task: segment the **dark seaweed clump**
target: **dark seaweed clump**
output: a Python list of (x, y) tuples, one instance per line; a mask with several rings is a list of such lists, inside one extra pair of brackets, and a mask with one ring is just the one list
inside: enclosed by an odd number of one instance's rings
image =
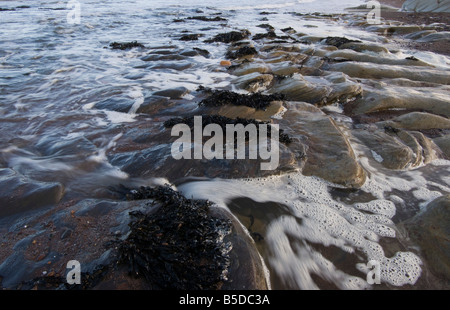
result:
[(361, 41), (357, 40), (351, 40), (344, 37), (327, 37), (325, 42), (327, 45), (331, 45), (339, 48), (342, 45), (348, 43), (361, 43)]
[(186, 19), (191, 20), (197, 20), (209, 22), (220, 21), (227, 21), (227, 19), (217, 16), (213, 18), (209, 18), (205, 16), (192, 16), (194, 17), (189, 17)]
[(139, 43), (136, 41), (131, 41), (133, 42), (128, 42), (124, 43), (114, 42), (110, 43), (110, 47), (113, 49), (118, 49), (123, 50), (139, 47), (143, 48), (144, 46), (143, 44)]
[(241, 105), (257, 109), (264, 110), (269, 106), (272, 101), (276, 101), (285, 100), (285, 95), (276, 93), (274, 94), (266, 95), (258, 93), (246, 94), (240, 94), (226, 90), (210, 90), (203, 88), (199, 88), (211, 93), (211, 95), (201, 101), (199, 105), (203, 106), (212, 107), (216, 107), (228, 104)]
[(259, 33), (253, 36), (252, 40), (259, 40), (265, 38), (273, 39), (278, 37), (277, 36), (275, 32), (271, 30), (270, 30), (266, 33)]
[(167, 289), (186, 290), (219, 289), (225, 281), (230, 263), (228, 253), (230, 249), (227, 243), (223, 242), (223, 237), (231, 232), (231, 224), (229, 220), (215, 218), (209, 215), (210, 202), (201, 200), (189, 200), (168, 186), (160, 186), (155, 188), (145, 187), (130, 191), (127, 196), (130, 199), (153, 199), (161, 203), (161, 207), (154, 212), (147, 214), (140, 212), (131, 212), (135, 219), (130, 225), (131, 231), (127, 238), (120, 247), (120, 262), (128, 264), (130, 273), (139, 276), (144, 276), (153, 289)]
[(241, 31), (234, 31), (226, 33), (219, 34), (217, 35), (213, 38), (205, 41), (207, 43), (219, 42), (228, 43), (234, 42), (242, 40), (246, 38), (251, 34), (248, 30), (243, 30)]
[[(226, 125), (235, 125), (242, 124), (244, 127), (250, 124), (254, 124), (259, 129), (258, 125), (265, 124), (269, 125), (271, 123), (269, 122), (258, 121), (253, 119), (238, 118), (234, 119), (219, 115), (202, 115), (202, 128), (204, 128), (210, 124), (218, 124), (222, 129), (225, 136), (226, 134)], [(192, 130), (194, 127), (194, 115), (189, 117), (181, 118), (174, 118), (170, 119), (163, 124), (167, 128), (171, 128), (178, 124), (187, 124)], [(292, 139), (281, 129), (279, 129), (279, 142), (286, 144), (292, 143)], [(267, 128), (267, 134), (272, 136), (271, 131), (273, 127), (269, 126)], [(248, 141), (248, 132), (246, 132), (246, 138)], [(224, 142), (226, 141), (224, 136)], [(236, 142), (236, 136), (235, 139)]]
[(247, 46), (245, 46), (240, 48), (236, 51), (231, 51), (227, 52), (226, 57), (228, 59), (236, 59), (242, 57), (251, 55), (255, 55), (258, 53), (256, 49), (253, 47)]

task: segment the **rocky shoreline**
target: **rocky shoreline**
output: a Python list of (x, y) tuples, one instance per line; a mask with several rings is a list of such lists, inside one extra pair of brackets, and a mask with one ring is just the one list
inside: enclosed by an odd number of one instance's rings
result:
[[(365, 157), (375, 167), (388, 173), (422, 167), (437, 159), (450, 159), (450, 104), (448, 100), (450, 80), (448, 72), (412, 55), (404, 55), (398, 51), (399, 46), (422, 46), (432, 52), (448, 51), (448, 24), (410, 25), (403, 15), (388, 12), (382, 25), (368, 25), (363, 15), (298, 15), (299, 17), (327, 21), (346, 20), (348, 24), (383, 38), (386, 44), (350, 39), (346, 37), (319, 36), (296, 32), (291, 28), (276, 29), (263, 19), (258, 34), (244, 29), (218, 33), (214, 38), (204, 38), (201, 33), (182, 36), (180, 40), (203, 40), (211, 44), (226, 44), (229, 65), (215, 68), (233, 75), (232, 87), (221, 92), (209, 92), (202, 88), (192, 92), (182, 88), (166, 89), (149, 95), (136, 112), (158, 119), (146, 135), (130, 130), (123, 138), (127, 143), (109, 156), (109, 161), (131, 176), (166, 178), (174, 184), (185, 178), (252, 178), (299, 172), (306, 176), (315, 176), (351, 193), (359, 190), (371, 174), (362, 163)], [(68, 257), (77, 257), (83, 263), (83, 289), (271, 289), (264, 262), (258, 249), (259, 236), (243, 225), (228, 211), (204, 202), (184, 197), (169, 186), (134, 189), (115, 187), (102, 199), (72, 200), (59, 203), (64, 189), (56, 184), (49, 184), (40, 195), (52, 197), (57, 207), (30, 220), (26, 217), (17, 220), (15, 227), (2, 231), (0, 255), (0, 289), (78, 289), (65, 283), (66, 262)], [(191, 120), (194, 115), (210, 116), (214, 120), (234, 120), (241, 125), (247, 122), (271, 122), (280, 126), (286, 142), (280, 146), (280, 165), (276, 171), (264, 172), (259, 170), (259, 161), (207, 161), (203, 160), (177, 161), (170, 157), (170, 144), (174, 141), (169, 132), (170, 125)], [(420, 245), (427, 271), (426, 276), (429, 285), (440, 288), (448, 288), (448, 228), (441, 218), (448, 218), (449, 200), (447, 195), (429, 204), (429, 210), (404, 219), (401, 214), (397, 223), (410, 236), (408, 248)], [(190, 57), (208, 57), (204, 50), (184, 51), (154, 48), (142, 59), (148, 68), (164, 65), (181, 72), (191, 66)], [(7, 175), (10, 195), (0, 198), (6, 204), (14, 203), (13, 199), (25, 186), (33, 186), (32, 182), (14, 175), (12, 171), (2, 168), (2, 174)], [(100, 102), (97, 108), (119, 112), (133, 108), (113, 101)], [(111, 49), (147, 48), (135, 42), (111, 44)], [(222, 17), (190, 18), (206, 22), (224, 22)], [(17, 215), (17, 210), (5, 209), (5, 216)], [(21, 205), (27, 203), (27, 197), (22, 197)], [(236, 91), (247, 91), (250, 95), (243, 95)], [(390, 23), (391, 18), (403, 23)]]

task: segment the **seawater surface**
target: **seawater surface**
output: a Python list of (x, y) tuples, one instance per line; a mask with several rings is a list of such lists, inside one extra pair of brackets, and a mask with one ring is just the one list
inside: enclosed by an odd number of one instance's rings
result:
[[(80, 24), (68, 24), (67, 17), (71, 10), (66, 1), (0, 1), (1, 10), (0, 57), (0, 160), (2, 184), (25, 183), (19, 195), (30, 196), (33, 202), (23, 201), (27, 218), (71, 200), (110, 199), (109, 188), (122, 184), (130, 187), (164, 182), (164, 174), (159, 179), (149, 178), (144, 166), (131, 173), (119, 168), (122, 158), (113, 155), (139, 149), (130, 140), (161, 130), (161, 121), (148, 114), (136, 113), (147, 97), (157, 91), (178, 87), (194, 92), (200, 85), (218, 89), (231, 87), (232, 76), (218, 65), (225, 55), (226, 45), (178, 40), (183, 33), (203, 33), (203, 39), (231, 30), (248, 29), (253, 33), (262, 32), (257, 26), (265, 15), (276, 29), (292, 27), (297, 31), (319, 36), (339, 36), (376, 42), (380, 40), (373, 34), (357, 28), (350, 28), (342, 21), (305, 20), (288, 12), (311, 13), (340, 13), (347, 7), (359, 5), (362, 1), (351, 0), (341, 1), (151, 1), (136, 0), (80, 1)], [(255, 219), (253, 229), (265, 237), (257, 246), (269, 272), (271, 287), (275, 289), (315, 289), (319, 288), (364, 289), (373, 287), (366, 282), (367, 264), (372, 259), (380, 262), (383, 286), (413, 288), (425, 270), (421, 258), (403, 244), (395, 224), (424, 208), (428, 202), (450, 191), (450, 163), (441, 159), (413, 170), (389, 171), (378, 166), (355, 146), (355, 150), (362, 165), (370, 174), (361, 189), (351, 192), (316, 177), (308, 177), (295, 172), (279, 176), (249, 179), (203, 179), (177, 182), (177, 188), (188, 197), (208, 199), (232, 211), (244, 226), (250, 225), (250, 215)], [(198, 55), (170, 59), (157, 65), (141, 60), (154, 50), (159, 55), (181, 53), (194, 48), (209, 50), (209, 58)], [(2, 232), (13, 230), (23, 223), (22, 214), (0, 206)], [(110, 49), (109, 43), (137, 41), (147, 48), (121, 51)], [(207, 22), (192, 20), (177, 23), (173, 20), (199, 15), (225, 18), (223, 22)], [(126, 107), (123, 111), (101, 108), (112, 98)], [(421, 58), (447, 66), (438, 55), (423, 53)], [(32, 193), (45, 187), (49, 200)], [(191, 107), (191, 94), (184, 94), (180, 101)], [(17, 284), (13, 280), (3, 279), (4, 286)], [(140, 166), (138, 157), (127, 165)], [(181, 104), (173, 109), (181, 114), (184, 108)], [(4, 197), (9, 187), (5, 185), (1, 190)], [(274, 14), (261, 15), (262, 11)]]

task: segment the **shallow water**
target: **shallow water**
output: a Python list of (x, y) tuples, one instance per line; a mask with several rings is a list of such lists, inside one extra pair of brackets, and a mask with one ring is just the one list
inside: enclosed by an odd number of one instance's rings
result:
[[(158, 155), (158, 137), (141, 144), (134, 142), (139, 138), (144, 141), (147, 134), (160, 133), (164, 117), (136, 113), (146, 98), (155, 91), (182, 86), (193, 93), (201, 85), (218, 89), (230, 87), (233, 76), (217, 65), (224, 57), (226, 46), (198, 41), (178, 41), (182, 33), (202, 33), (205, 39), (220, 33), (238, 29), (247, 29), (254, 33), (263, 32), (257, 26), (265, 16), (276, 29), (290, 27), (313, 36), (341, 36), (373, 42), (382, 42), (382, 38), (359, 28), (348, 28), (345, 20), (304, 19), (288, 12), (309, 12), (338, 13), (361, 2), (356, 0), (338, 1), (285, 1), (256, 2), (228, 1), (224, 3), (190, 1), (115, 1), (81, 1), (81, 24), (68, 24), (66, 15), (70, 12), (65, 1), (28, 1), (29, 8), (17, 8), (24, 3), (20, 1), (1, 2), (0, 7), (17, 9), (13, 11), (1, 11), (0, 58), (0, 167), (7, 181), (15, 173), (16, 179), (42, 188), (57, 183), (65, 190), (45, 193), (55, 196), (50, 203), (40, 196), (33, 196), (34, 187), (20, 192), (24, 196), (29, 195), (34, 203), (23, 204), (31, 219), (35, 210), (47, 210), (70, 200), (99, 199), (113, 199), (109, 188), (121, 184), (131, 187), (163, 182), (152, 178), (137, 156), (127, 164), (128, 172), (117, 164), (130, 159), (114, 155), (153, 147)], [(400, 240), (395, 224), (417, 213), (433, 199), (450, 192), (450, 162), (441, 160), (413, 170), (395, 172), (385, 169), (354, 146), (359, 160), (370, 175), (361, 190), (349, 191), (315, 177), (307, 177), (297, 173), (251, 180), (207, 180), (188, 182), (170, 178), (187, 197), (208, 199), (231, 210), (245, 227), (250, 227), (249, 214), (256, 220), (251, 229), (265, 238), (257, 244), (271, 277), (272, 288), (314, 289), (319, 288), (360, 289), (371, 288), (366, 282), (367, 262), (372, 259), (382, 261), (382, 285), (411, 288), (420, 278), (423, 271), (421, 259), (398, 241), (392, 248), (387, 247), (385, 239)], [(2, 205), (1, 231), (13, 230), (19, 215)], [(176, 24), (173, 20), (197, 15), (218, 16), (228, 19), (224, 22), (206, 22), (191, 20)], [(112, 97), (125, 106), (128, 112), (108, 111), (95, 106)], [(147, 48), (122, 51), (109, 48), (111, 42), (127, 42), (136, 40)], [(420, 58), (447, 69), (449, 60), (438, 55), (421, 52)], [(194, 104), (192, 95), (186, 94), (168, 115), (176, 115)], [(210, 57), (194, 56), (172, 57), (192, 48), (207, 49)], [(141, 58), (152, 54), (173, 56), (157, 64)], [(277, 13), (261, 16), (261, 12), (272, 10)], [(405, 50), (396, 56), (400, 58), (410, 52)]]

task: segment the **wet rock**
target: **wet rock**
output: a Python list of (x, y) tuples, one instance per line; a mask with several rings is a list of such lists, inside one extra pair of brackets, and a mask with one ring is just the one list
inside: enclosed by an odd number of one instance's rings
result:
[(143, 113), (151, 115), (155, 115), (158, 112), (170, 106), (170, 102), (168, 98), (167, 97), (159, 96), (151, 95), (153, 96), (146, 97), (143, 102), (139, 107), (136, 112), (137, 113)]
[(327, 57), (332, 59), (341, 58), (353, 61), (359, 62), (380, 64), (387, 65), (410, 66), (427, 66), (432, 67), (428, 63), (421, 61), (417, 59), (397, 59), (393, 58), (383, 57), (379, 55), (375, 56), (364, 53), (360, 53), (350, 50), (339, 50), (331, 52), (326, 55)]
[(275, 29), (272, 25), (265, 23), (267, 24), (262, 24), (255, 26), (261, 28), (268, 30), (275, 30)]
[(232, 65), (231, 61), (225, 60), (224, 60), (220, 62), (220, 65), (224, 67), (228, 67), (232, 66)]
[(447, 99), (442, 97), (442, 93), (439, 89), (427, 88), (417, 88), (413, 90), (411, 88), (403, 87), (391, 87), (383, 83), (383, 89), (373, 88), (365, 88), (361, 97), (352, 102), (347, 104), (347, 108), (353, 114), (361, 114), (378, 111), (384, 111), (392, 109), (421, 110), (450, 117), (450, 104)]
[(161, 61), (156, 63), (148, 65), (142, 66), (149, 69), (157, 70), (158, 69), (168, 69), (172, 70), (181, 71), (194, 67), (194, 63), (190, 61), (172, 61), (174, 62), (168, 61)]
[(433, 34), (438, 32), (435, 30), (421, 30), (423, 31), (419, 31), (412, 33), (411, 33), (405, 36), (405, 38), (412, 40), (417, 40), (421, 38), (430, 34)]
[(202, 56), (206, 58), (208, 58), (210, 55), (209, 51), (205, 50), (206, 49), (202, 49), (195, 47), (194, 48), (195, 52), (196, 51)]
[(439, 41), (449, 42), (450, 40), (450, 32), (446, 31), (448, 32), (443, 32), (431, 33), (422, 37), (421, 38), (416, 40), (418, 42), (425, 43)]
[(409, 168), (418, 163), (416, 159), (416, 155), (412, 149), (403, 143), (403, 141), (394, 135), (388, 134), (381, 130), (378, 130), (374, 132), (362, 129), (363, 130), (353, 130), (352, 134), (368, 147), (371, 153), (367, 154), (368, 158), (376, 157), (375, 159), (380, 162), (385, 168), (396, 170)]
[(239, 76), (247, 75), (253, 73), (257, 72), (258, 73), (267, 73), (271, 70), (270, 69), (265, 63), (261, 62), (258, 62), (254, 61), (256, 62), (245, 63), (241, 65), (233, 70), (233, 74)]
[(282, 101), (272, 101), (266, 109), (264, 110), (257, 109), (244, 106), (225, 105), (213, 110), (215, 114), (234, 119), (237, 118), (253, 119), (261, 121), (268, 121), (274, 116), (278, 115), (284, 111), (285, 109)]
[(422, 30), (421, 26), (411, 25), (390, 26), (388, 25), (381, 25), (377, 26), (370, 26), (365, 29), (368, 31), (374, 31), (384, 35), (392, 35), (394, 34), (399, 35), (403, 35), (417, 32)]
[(278, 64), (272, 68), (272, 72), (274, 75), (283, 76), (290, 76), (301, 71), (301, 67), (291, 63), (292, 62), (286, 62), (285, 64), (281, 63)]
[(436, 83), (447, 85), (450, 84), (450, 77), (445, 71), (425, 68), (421, 68), (398, 66), (379, 64), (378, 64), (346, 62), (342, 63), (331, 64), (329, 70), (342, 72), (352, 77), (373, 79), (394, 78), (404, 78), (417, 81)]
[(244, 89), (252, 93), (259, 92), (268, 88), (271, 84), (273, 80), (273, 75), (269, 74), (261, 74), (256, 72), (254, 73), (248, 74), (240, 77), (234, 80), (234, 82), (239, 88)]
[(281, 31), (289, 34), (294, 34), (296, 33), (295, 29), (291, 27), (289, 27), (281, 29)]
[(109, 98), (95, 104), (93, 107), (95, 109), (106, 110), (120, 112), (124, 113), (128, 113), (128, 112), (134, 103), (133, 100), (121, 98)]
[(64, 187), (62, 184), (54, 182), (41, 182), (30, 179), (9, 168), (0, 169), (0, 186), (2, 190), (0, 194), (0, 216), (7, 216), (24, 212), (36, 210), (57, 204), (64, 195)]
[(252, 56), (258, 54), (258, 53), (254, 47), (249, 46), (245, 46), (240, 48), (236, 51), (231, 51), (227, 52), (226, 57), (226, 58), (230, 59), (234, 59), (241, 58), (247, 56)]
[(365, 51), (379, 53), (389, 53), (389, 50), (385, 47), (381, 45), (375, 44), (365, 43), (352, 42), (348, 43), (345, 43), (339, 46), (339, 49), (349, 49), (353, 50), (357, 52), (363, 52)]
[(311, 175), (319, 177), (331, 182), (343, 185), (347, 187), (359, 187), (364, 184), (366, 177), (365, 172), (358, 163), (350, 143), (342, 131), (333, 120), (319, 109), (307, 103), (295, 102), (290, 102), (284, 115), (280, 123), (285, 128), (287, 133), (290, 133), (293, 141), (290, 145), (291, 148), (296, 148), (301, 149), (303, 144), (307, 146), (306, 153), (306, 160), (302, 170), (302, 174), (311, 176)]
[(337, 101), (355, 97), (362, 92), (362, 87), (357, 83), (349, 80), (348, 77), (342, 74), (329, 74), (323, 77), (312, 77), (297, 75), (282, 80), (275, 84), (271, 91), (277, 92), (285, 95), (287, 99), (294, 101), (303, 101), (320, 106), (333, 103)]
[(230, 242), (232, 246), (232, 250), (229, 252), (230, 262), (228, 277), (231, 280), (225, 282), (222, 287), (223, 290), (265, 290), (269, 289), (269, 284), (265, 274), (265, 267), (254, 241), (248, 236), (248, 232), (244, 230), (241, 223), (228, 211), (222, 208), (211, 208), (211, 215), (219, 218), (230, 219), (232, 224), (232, 230), (224, 239), (225, 242)]
[(423, 164), (427, 164), (438, 157), (435, 155), (439, 152), (436, 147), (432, 141), (419, 132), (413, 132), (401, 131), (397, 133), (397, 135), (401, 141), (411, 149), (413, 153), (413, 159), (410, 166), (415, 167)]
[(435, 275), (447, 280), (450, 278), (450, 229), (448, 225), (450, 218), (450, 195), (444, 195), (434, 200), (428, 204), (423, 212), (421, 212), (411, 219), (402, 223), (408, 232), (409, 238), (418, 245), (425, 259), (425, 262)]
[(175, 87), (177, 88), (172, 88), (155, 92), (154, 91), (153, 96), (167, 97), (171, 99), (179, 99), (183, 96), (189, 93), (189, 91), (187, 88), (183, 87)]
[(193, 41), (198, 40), (201, 35), (199, 34), (187, 34), (189, 35), (184, 35), (178, 40), (185, 41)]
[(316, 104), (321, 105), (325, 104), (326, 97), (331, 93), (332, 89), (328, 85), (312, 83), (302, 76), (298, 75), (294, 75), (294, 76), (290, 78), (284, 79), (275, 84), (271, 91), (285, 95), (288, 100), (295, 101), (304, 101), (312, 104)]
[(35, 145), (36, 151), (37, 149), (41, 156), (77, 156), (84, 157), (88, 153), (94, 153), (98, 148), (88, 139), (84, 136), (68, 137), (67, 136), (61, 137), (61, 135), (53, 134), (55, 135), (47, 135), (42, 137)]
[(218, 16), (211, 18), (204, 16), (192, 16), (194, 17), (189, 17), (186, 19), (191, 20), (197, 20), (209, 22), (222, 21), (227, 21), (227, 19), (223, 18), (219, 16)]
[(234, 31), (226, 33), (219, 34), (217, 35), (213, 38), (205, 41), (207, 43), (219, 42), (228, 43), (240, 41), (247, 38), (250, 34), (251, 33), (247, 30), (243, 30), (239, 31)]
[(166, 50), (168, 51), (160, 51), (151, 53), (141, 58), (142, 61), (174, 61), (185, 60), (188, 58), (185, 56), (180, 55), (179, 56), (178, 51)]
[(131, 42), (127, 42), (123, 43), (115, 42), (110, 43), (110, 47), (113, 49), (115, 49), (126, 50), (138, 47), (141, 48), (143, 48), (146, 47), (142, 44), (137, 42), (137, 41), (133, 41)]
[(259, 40), (267, 38), (268, 39), (274, 39), (278, 37), (274, 31), (272, 30), (265, 33), (260, 33), (256, 34), (251, 38), (254, 40)]
[(388, 121), (380, 122), (377, 124), (381, 127), (390, 126), (395, 128), (399, 128), (411, 130), (424, 130), (437, 128), (440, 129), (450, 129), (450, 120), (444, 117), (428, 113), (420, 112), (412, 112), (394, 118)]
[(433, 139), (433, 141), (441, 150), (444, 154), (447, 159), (450, 159), (450, 135), (444, 135), (444, 136)]
[(197, 49), (193, 48), (195, 49), (188, 49), (180, 51), (180, 55), (190, 57), (200, 56), (204, 56), (204, 52), (208, 52), (206, 51), (204, 51), (202, 52)]

